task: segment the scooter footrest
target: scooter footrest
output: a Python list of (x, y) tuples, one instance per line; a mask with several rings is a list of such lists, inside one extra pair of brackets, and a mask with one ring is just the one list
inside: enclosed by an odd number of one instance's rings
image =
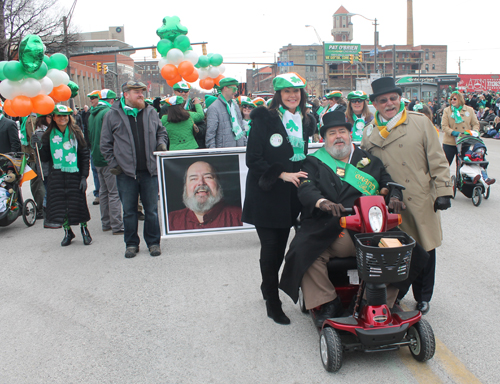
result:
[(358, 325), (358, 321), (354, 318), (351, 316), (347, 317), (343, 317), (335, 318), (328, 319), (336, 323), (344, 324), (347, 325), (351, 325), (355, 326)]
[(418, 315), (420, 311), (416, 310), (412, 310), (414, 311), (399, 312), (392, 314), (399, 316), (402, 321), (405, 321), (409, 319)]
[(397, 327), (392, 327), (376, 329), (356, 329), (356, 333), (361, 343), (366, 346), (370, 347), (381, 346), (399, 342), (403, 339), (409, 327), (407, 323), (406, 323), (401, 326)]

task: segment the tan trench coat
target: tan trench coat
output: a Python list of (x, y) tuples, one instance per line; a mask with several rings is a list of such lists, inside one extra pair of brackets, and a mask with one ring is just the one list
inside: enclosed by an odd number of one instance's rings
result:
[(443, 112), (441, 124), (441, 129), (444, 131), (443, 144), (452, 145), (456, 145), (456, 139), (451, 134), (452, 131), (457, 131), (461, 133), (467, 130), (474, 130), (479, 131), (480, 126), (475, 112), (473, 108), (468, 106), (464, 105), (461, 111), (460, 110), (460, 115), (464, 122), (457, 124), (452, 116), (451, 107), (446, 107)]
[(442, 236), (440, 212), (434, 212), (434, 202), (438, 196), (452, 196), (452, 187), (449, 166), (439, 141), (438, 135), (430, 120), (422, 114), (408, 111), (406, 121), (398, 127), (393, 128), (389, 136), (384, 140), (378, 132), (378, 128), (374, 124), (373, 130), (367, 127), (361, 143), (361, 147), (381, 159), (393, 180), (407, 188), (403, 191), (404, 201), (407, 207), (402, 213), (402, 223), (399, 227), (411, 236), (428, 251), (441, 246)]

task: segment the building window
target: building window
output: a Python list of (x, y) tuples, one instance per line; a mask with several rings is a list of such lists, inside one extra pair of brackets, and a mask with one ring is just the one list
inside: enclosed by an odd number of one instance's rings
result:
[(435, 58), (435, 52), (432, 52), (432, 58)]
[(346, 39), (346, 35), (342, 35), (342, 40), (345, 41)]
[(433, 70), (437, 69), (435, 68), (435, 64), (433, 64), (432, 67)]
[[(399, 69), (399, 65), (397, 64), (395, 65), (395, 68), (397, 70)], [(404, 67), (404, 66), (403, 66)], [(403, 68), (404, 69), (404, 68)]]
[(429, 60), (429, 52), (425, 52), (425, 60)]
[(406, 65), (402, 64), (402, 70), (405, 70), (405, 66)]
[(426, 64), (425, 66), (425, 70), (428, 71), (429, 69), (429, 64)]

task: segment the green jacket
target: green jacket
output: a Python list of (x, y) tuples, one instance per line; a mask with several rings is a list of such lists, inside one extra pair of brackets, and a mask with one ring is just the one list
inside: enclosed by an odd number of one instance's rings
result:
[(166, 114), (162, 116), (161, 121), (163, 125), (166, 129), (170, 140), (170, 150), (185, 150), (196, 149), (199, 147), (194, 137), (193, 126), (193, 122), (198, 122), (203, 120), (204, 115), (203, 110), (200, 104), (195, 104), (196, 112), (189, 112), (190, 118), (184, 121), (177, 123), (172, 123), (168, 122), (168, 115)]
[(90, 143), (90, 149), (93, 162), (96, 167), (103, 167), (108, 165), (101, 153), (100, 146), (101, 133), (103, 121), (105, 114), (110, 110), (110, 106), (101, 104), (98, 104), (97, 106), (91, 109), (90, 114), (88, 121), (88, 132)]

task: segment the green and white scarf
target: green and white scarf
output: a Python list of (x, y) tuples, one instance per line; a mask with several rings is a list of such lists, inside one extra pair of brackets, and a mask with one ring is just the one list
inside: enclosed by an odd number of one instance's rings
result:
[(352, 140), (355, 141), (361, 141), (363, 136), (363, 130), (365, 126), (365, 123), (364, 116), (359, 117), (358, 118), (354, 112), (352, 117), (354, 122), (352, 129)]
[(26, 127), (26, 123), (29, 117), (23, 117), (21, 118), (20, 131), (20, 139), (21, 143), (23, 146), (27, 146), (28, 145), (27, 138)]
[(292, 146), (294, 155), (289, 159), (294, 162), (300, 161), (305, 159), (304, 148), (303, 130), (302, 121), (302, 115), (300, 109), (298, 106), (293, 114), (289, 111), (281, 106), (279, 106), (278, 112), (281, 118), (284, 127), (287, 133), (289, 141)]
[(136, 118), (140, 110), (139, 109), (130, 107), (125, 104), (125, 100), (123, 96), (120, 101), (121, 102), (121, 106), (124, 112), (127, 116), (132, 116), (135, 118)]
[(455, 121), (457, 124), (463, 122), (463, 120), (460, 114), (461, 109), (462, 111), (462, 106), (461, 106), (457, 108), (453, 106), (451, 106), (452, 113), (452, 117)]
[(231, 119), (232, 129), (232, 131), (235, 136), (235, 140), (238, 140), (245, 135), (245, 133), (239, 124), (238, 119), (238, 114), (237, 110), (236, 103), (231, 100), (230, 104), (227, 102), (222, 94), (219, 94), (220, 98), (226, 106), (227, 110), (228, 113)]
[(70, 130), (67, 126), (63, 134), (59, 129), (53, 129), (50, 133), (50, 148), (52, 156), (54, 169), (59, 169), (64, 172), (73, 173), (79, 172), (77, 164), (77, 156), (78, 140), (72, 135), (70, 135)]
[(189, 96), (185, 103), (184, 108), (185, 110), (189, 110), (190, 108), (190, 104), (191, 98), (190, 100)]

